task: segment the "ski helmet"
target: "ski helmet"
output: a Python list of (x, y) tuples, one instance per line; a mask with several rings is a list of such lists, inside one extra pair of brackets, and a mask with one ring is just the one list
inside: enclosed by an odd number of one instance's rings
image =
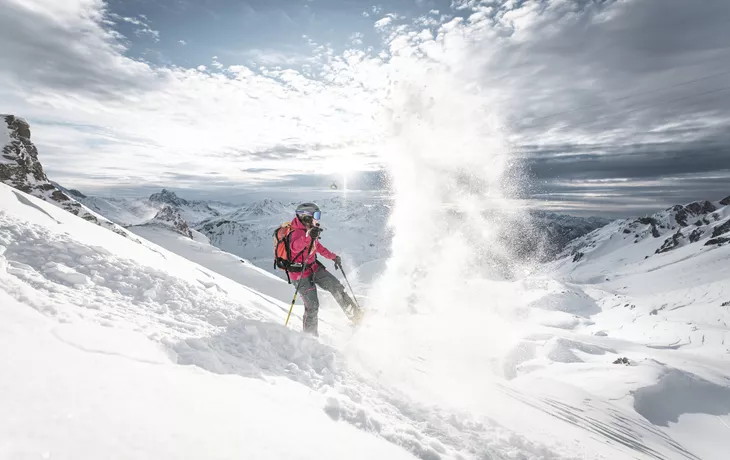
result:
[(297, 207), (296, 212), (297, 217), (304, 222), (312, 219), (316, 220), (320, 220), (321, 214), (320, 208), (316, 204), (312, 203), (302, 203)]

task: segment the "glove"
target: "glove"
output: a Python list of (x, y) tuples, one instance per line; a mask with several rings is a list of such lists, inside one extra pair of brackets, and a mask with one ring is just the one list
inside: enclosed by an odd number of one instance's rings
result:
[(317, 239), (320, 235), (322, 231), (321, 228), (317, 227), (314, 227), (310, 229), (308, 233), (311, 238), (313, 239)]
[(336, 256), (334, 260), (334, 265), (336, 270), (337, 269), (342, 270), (341, 260), (340, 256)]

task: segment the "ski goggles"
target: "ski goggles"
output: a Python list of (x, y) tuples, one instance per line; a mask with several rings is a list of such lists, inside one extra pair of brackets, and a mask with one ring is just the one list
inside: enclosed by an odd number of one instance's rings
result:
[(297, 214), (311, 216), (313, 219), (319, 221), (321, 217), (321, 211), (315, 211), (311, 212), (307, 211), (301, 211)]

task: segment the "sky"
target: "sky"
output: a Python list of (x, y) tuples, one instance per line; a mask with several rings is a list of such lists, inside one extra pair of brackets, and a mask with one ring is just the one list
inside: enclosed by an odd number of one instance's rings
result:
[[(489, 155), (497, 136), (522, 172), (522, 194), (534, 207), (576, 214), (639, 215), (671, 204), (730, 196), (730, 3), (725, 0), (444, 0), (394, 0), (382, 3), (356, 0), (0, 0), (0, 111), (27, 118), (49, 178), (87, 193), (110, 195), (142, 195), (163, 187), (183, 191), (182, 196), (233, 199), (252, 190), (329, 187), (334, 179), (353, 187), (379, 188), (389, 161), (382, 143), (399, 134), (397, 121), (408, 115), (429, 124), (433, 90), (441, 85), (458, 86), (460, 105), (449, 107), (466, 131), (483, 128), (484, 155)], [(430, 128), (445, 156), (459, 160), (460, 127)], [(409, 97), (394, 96), (407, 84)]]

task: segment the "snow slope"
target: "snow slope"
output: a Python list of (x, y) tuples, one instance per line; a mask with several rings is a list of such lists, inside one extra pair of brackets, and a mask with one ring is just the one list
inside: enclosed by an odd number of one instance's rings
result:
[[(539, 298), (532, 305), (550, 312), (557, 326), (579, 334), (579, 341), (564, 334), (541, 338), (543, 345), (522, 345), (529, 348), (529, 359), (521, 361), (515, 371), (533, 372), (558, 358), (568, 364), (551, 371), (551, 378), (573, 382), (579, 372), (574, 363), (592, 362), (609, 349), (633, 363), (628, 374), (610, 382), (633, 400), (634, 410), (700, 459), (723, 459), (730, 449), (730, 325), (730, 244), (715, 242), (730, 234), (730, 199), (715, 203), (703, 202), (674, 207), (645, 218), (615, 222), (570, 244), (563, 259), (543, 267), (543, 272), (552, 279), (564, 279), (565, 285), (546, 280), (534, 281), (532, 286), (542, 290), (552, 282), (553, 295)], [(606, 377), (589, 369), (580, 370), (582, 387), (603, 389), (607, 382)], [(572, 322), (568, 315), (578, 316)]]
[[(0, 458), (280, 458), (563, 459), (724, 459), (727, 451), (730, 387), (727, 288), (729, 245), (705, 247), (699, 252), (691, 245), (617, 267), (607, 281), (592, 275), (603, 270), (598, 256), (591, 271), (567, 258), (545, 267), (551, 276), (534, 274), (517, 282), (473, 280), (459, 287), (449, 301), (447, 317), (433, 312), (376, 311), (356, 334), (349, 333), (333, 307), (324, 305), (321, 342), (282, 327), (291, 287), (271, 275), (209, 245), (158, 226), (134, 227), (143, 244), (130, 241), (34, 198), (0, 184), (0, 348), (11, 353), (0, 353), (0, 404)], [(489, 306), (475, 301), (489, 291)], [(656, 238), (635, 244), (655, 247)], [(630, 365), (612, 363), (625, 356)]]
[(482, 457), (491, 451), (512, 453), (508, 458), (545, 450), (491, 422), (475, 430), (469, 416), (453, 415), (441, 421), (442, 414), (382, 386), (375, 378), (351, 370), (338, 350), (281, 326), (285, 305), (266, 295), (232, 281), (153, 244), (134, 243), (25, 194), (22, 200), (8, 187), (0, 185), (0, 298), (2, 302), (2, 349), (13, 352), (0, 354), (2, 416), (0, 438), (2, 458), (242, 458), (431, 458)]
[(0, 459), (17, 460), (37, 458), (74, 459), (239, 459), (327, 459), (412, 458), (406, 451), (349, 425), (335, 422), (320, 407), (325, 397), (287, 379), (257, 379), (223, 378), (195, 367), (176, 365), (162, 348), (138, 332), (77, 322), (60, 323), (28, 308), (0, 290), (3, 319), (0, 323), (0, 346), (13, 352), (2, 355), (3, 371), (0, 375), (0, 402), (4, 410), (0, 422)]
[(284, 302), (291, 302), (293, 292), (285, 281), (239, 257), (221, 250), (204, 241), (195, 241), (169, 229), (163, 227), (146, 225), (144, 226), (129, 227), (129, 230), (137, 235), (216, 273), (237, 282), (243, 286), (256, 286), (257, 291)]
[[(375, 454), (391, 458), (412, 458), (405, 450), (333, 418), (333, 410), (323, 411), (332, 397), (327, 385), (337, 367), (335, 351), (309, 338), (282, 328), (283, 306), (267, 296), (207, 270), (165, 250), (136, 244), (28, 196), (21, 202), (7, 186), (0, 186), (0, 297), (2, 305), (2, 346), (13, 353), (0, 355), (3, 416), (0, 422), (0, 458), (242, 458), (370, 458)], [(240, 374), (250, 378), (221, 378), (215, 374)], [(212, 372), (204, 372), (197, 367), (181, 367), (175, 364), (198, 364)], [(315, 393), (307, 382), (323, 385)]]

